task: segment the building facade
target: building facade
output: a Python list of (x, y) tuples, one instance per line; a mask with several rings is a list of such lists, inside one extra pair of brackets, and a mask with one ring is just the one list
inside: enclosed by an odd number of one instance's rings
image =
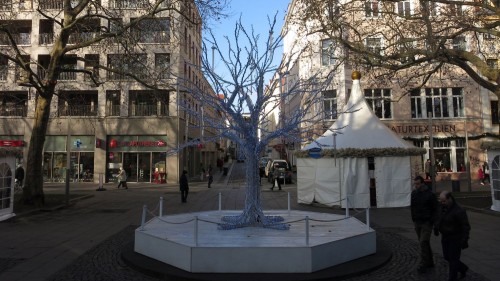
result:
[[(126, 44), (118, 41), (102, 41), (96, 44), (76, 49), (65, 56), (61, 67), (68, 71), (62, 71), (57, 82), (56, 93), (51, 104), (51, 113), (44, 147), (43, 166), (43, 177), (46, 182), (63, 182), (68, 172), (72, 181), (114, 181), (119, 168), (123, 167), (127, 172), (129, 182), (177, 182), (183, 169), (188, 170), (190, 175), (199, 174), (202, 165), (215, 165), (220, 144), (214, 143), (177, 149), (184, 144), (203, 139), (203, 134), (214, 135), (218, 132), (209, 129), (201, 130), (197, 119), (193, 117), (194, 113), (204, 111), (196, 98), (196, 91), (213, 91), (200, 71), (201, 57), (201, 19), (193, 1), (174, 1), (177, 9), (168, 9), (134, 27), (130, 36), (135, 40), (133, 56), (125, 56), (123, 49)], [(42, 77), (49, 60), (55, 36), (59, 36), (61, 30), (56, 21), (63, 21), (63, 1), (13, 1), (0, 7), (6, 17), (0, 23), (9, 28), (18, 46), (31, 63), (30, 68)], [(9, 143), (21, 152), (18, 162), (23, 164), (26, 157), (34, 120), (35, 103), (38, 93), (27, 83), (21, 69), (5, 58), (0, 57), (0, 144)], [(117, 1), (109, 0), (101, 3), (106, 10), (116, 15), (112, 21), (93, 16), (84, 26), (70, 35), (68, 44), (78, 44), (108, 30), (113, 30), (115, 24), (126, 25), (140, 16), (143, 9), (133, 1)], [(153, 89), (127, 76), (111, 71), (119, 69), (160, 85), (161, 90)], [(6, 33), (2, 33), (0, 39), (0, 50), (8, 50), (13, 47)], [(37, 8), (53, 16), (53, 21), (38, 12)], [(171, 5), (169, 0), (161, 5)], [(177, 12), (182, 11), (186, 17)]]
[[(360, 70), (362, 74), (361, 84), (367, 101), (373, 112), (392, 130), (404, 139), (418, 147), (426, 148), (428, 153), (422, 157), (422, 163), (434, 156), (437, 179), (465, 179), (468, 166), (472, 180), (478, 178), (478, 169), (487, 160), (486, 152), (480, 147), (483, 142), (499, 137), (498, 115), (498, 97), (479, 85), (466, 73), (457, 67), (446, 66), (432, 75), (423, 85), (418, 83), (403, 83), (401, 77), (393, 76), (382, 79), (376, 69), (365, 69), (353, 66), (347, 56), (342, 56), (343, 49), (332, 48), (333, 40), (319, 33), (310, 32), (306, 37), (304, 30), (314, 30), (314, 22), (297, 21), (297, 14), (300, 18), (301, 1), (294, 1), (290, 3), (283, 33), (284, 39), (284, 56), (292, 57), (293, 63), (286, 72), (293, 73), (300, 79), (307, 79), (318, 72), (334, 76), (328, 88), (322, 89), (322, 103), (323, 119), (318, 121), (316, 135), (321, 135), (336, 119), (340, 114), (350, 114), (345, 106), (349, 96), (352, 83), (351, 74), (353, 70)], [(390, 43), (391, 33), (383, 23), (383, 16), (378, 12), (383, 9), (380, 1), (366, 1), (355, 13), (345, 17), (359, 22), (359, 30), (366, 28), (372, 36), (364, 38), (365, 47), (370, 50), (389, 50), (383, 46)], [(457, 38), (446, 42), (449, 48), (471, 52), (481, 53), (492, 68), (498, 68), (498, 39), (485, 35), (478, 38), (473, 34), (463, 34)], [(396, 17), (400, 17), (400, 22), (418, 8), (418, 1), (401, 1), (390, 6)], [(415, 172), (423, 173), (424, 166), (415, 167)], [(336, 11), (347, 8), (340, 3)], [(457, 6), (455, 12), (462, 11), (465, 7)], [(304, 141), (315, 137), (303, 136)]]

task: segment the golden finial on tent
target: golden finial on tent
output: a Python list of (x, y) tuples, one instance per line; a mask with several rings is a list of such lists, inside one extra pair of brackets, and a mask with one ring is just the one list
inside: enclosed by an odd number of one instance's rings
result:
[(353, 80), (360, 80), (361, 76), (361, 73), (358, 71), (353, 71), (351, 76)]

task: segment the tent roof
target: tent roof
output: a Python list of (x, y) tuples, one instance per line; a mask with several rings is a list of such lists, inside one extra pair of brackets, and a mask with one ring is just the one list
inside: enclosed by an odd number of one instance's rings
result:
[(335, 149), (350, 148), (364, 149), (375, 148), (409, 148), (414, 147), (407, 143), (380, 121), (378, 117), (372, 112), (367, 103), (361, 90), (359, 79), (354, 79), (350, 97), (343, 112), (329, 129), (321, 136), (311, 143), (305, 146), (304, 151), (315, 147), (330, 148), (334, 148), (334, 134), (336, 135), (335, 140)]

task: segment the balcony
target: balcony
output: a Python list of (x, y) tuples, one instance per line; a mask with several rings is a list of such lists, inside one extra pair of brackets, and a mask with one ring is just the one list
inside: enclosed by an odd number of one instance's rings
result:
[(94, 105), (79, 105), (77, 106), (72, 106), (60, 108), (58, 110), (58, 116), (97, 116), (97, 112)]
[(63, 8), (63, 0), (40, 0), (39, 4), (39, 8), (42, 9), (53, 9), (62, 10)]
[(147, 2), (136, 0), (110, 0), (109, 3), (109, 8), (114, 9), (130, 9), (145, 8), (147, 7), (149, 3)]
[[(14, 40), (17, 45), (31, 45), (31, 34), (29, 33), (19, 33), (15, 34), (12, 34), (12, 36)], [(11, 45), (10, 41), (7, 35), (8, 34), (3, 33), (1, 34), (0, 35), (0, 45)]]
[(8, 72), (8, 66), (4, 65), (6, 66), (0, 66), (0, 81), (5, 81), (7, 80)]
[(7, 106), (9, 105), (0, 107), (0, 116), (7, 117), (26, 117), (27, 115), (27, 107), (18, 105), (16, 106)]
[(42, 45), (48, 45), (53, 44), (54, 36), (54, 34), (52, 33), (40, 33), (39, 36), (39, 44)]
[(165, 106), (158, 104), (159, 105), (156, 104), (152, 105), (131, 105), (129, 109), (130, 111), (130, 116), (167, 116), (168, 114), (166, 110), (165, 111)]
[(120, 105), (111, 105), (106, 107), (106, 113), (105, 111), (106, 116), (120, 116)]
[(134, 38), (140, 43), (160, 43), (164, 44), (169, 43), (169, 32), (165, 31), (158, 31), (144, 32), (140, 32), (134, 31)]
[(68, 44), (77, 44), (77, 43), (89, 41), (97, 37), (99, 33), (97, 32), (82, 32), (80, 33), (74, 33), (70, 35), (68, 42)]

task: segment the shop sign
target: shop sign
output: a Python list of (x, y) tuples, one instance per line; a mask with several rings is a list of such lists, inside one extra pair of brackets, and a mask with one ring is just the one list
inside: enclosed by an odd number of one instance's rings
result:
[(24, 141), (22, 140), (0, 140), (0, 147), (24, 147)]
[(110, 148), (125, 147), (164, 147), (166, 146), (166, 142), (162, 140), (150, 141), (146, 140), (142, 141), (118, 141), (115, 139), (111, 139), (109, 145)]

